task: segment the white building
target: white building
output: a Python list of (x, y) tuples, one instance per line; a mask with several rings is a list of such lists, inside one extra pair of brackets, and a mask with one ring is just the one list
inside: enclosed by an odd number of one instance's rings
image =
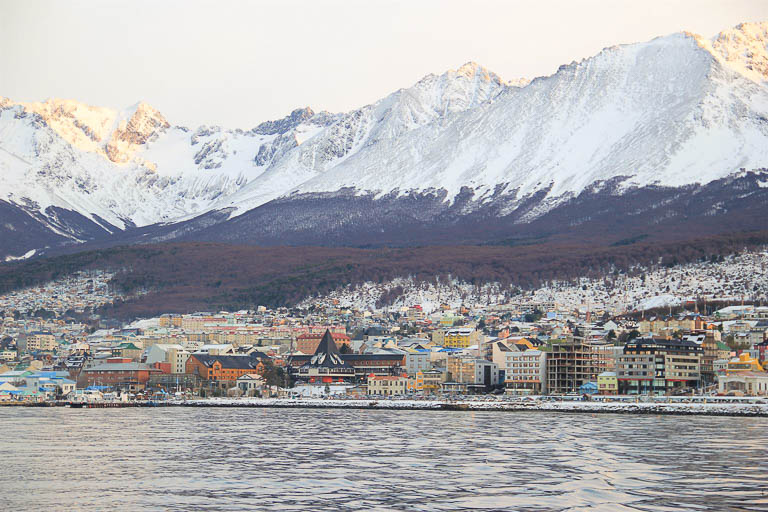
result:
[(3, 361), (12, 361), (17, 359), (17, 354), (16, 350), (4, 349), (0, 349), (0, 360)]
[(262, 388), (265, 384), (264, 378), (260, 375), (255, 373), (249, 373), (241, 376), (237, 378), (236, 383), (237, 387), (247, 396), (258, 396)]
[(506, 366), (505, 383), (509, 393), (520, 394), (546, 394), (547, 390), (546, 365), (546, 353), (542, 351), (534, 349), (530, 349), (522, 352), (506, 352)]
[(156, 344), (149, 347), (146, 352), (146, 364), (151, 365), (157, 362), (166, 363), (170, 363), (171, 367), (171, 373), (177, 374), (186, 373), (186, 363), (190, 353), (182, 346), (178, 344)]
[(768, 373), (757, 371), (743, 371), (719, 376), (718, 379), (718, 391), (721, 393), (728, 393), (735, 392), (750, 396), (764, 396), (768, 395)]
[(383, 395), (385, 396), (400, 395), (407, 393), (409, 388), (409, 378), (402, 376), (376, 376), (372, 375), (368, 377), (368, 384), (367, 393), (370, 395)]

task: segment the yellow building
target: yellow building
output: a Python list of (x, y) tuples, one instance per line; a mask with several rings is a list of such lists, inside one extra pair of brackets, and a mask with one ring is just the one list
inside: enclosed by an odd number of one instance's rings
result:
[(745, 371), (762, 372), (764, 371), (758, 360), (752, 357), (747, 352), (741, 354), (736, 358), (730, 360), (726, 369), (726, 375)]
[(448, 374), (447, 373), (436, 369), (432, 369), (424, 372), (419, 371), (421, 382), (421, 388), (418, 390), (427, 394), (436, 393), (440, 393), (443, 382), (446, 382)]
[(165, 314), (160, 316), (159, 321), (159, 327), (163, 328), (174, 327), (181, 327), (182, 323), (182, 316), (180, 315)]
[(443, 331), (435, 331), (432, 336), (433, 342), (437, 345), (452, 348), (466, 348), (470, 346), (478, 344), (480, 337), (480, 332), (471, 328), (456, 328)]
[(602, 395), (612, 395), (618, 393), (618, 381), (617, 376), (615, 372), (601, 372), (597, 377), (598, 393)]

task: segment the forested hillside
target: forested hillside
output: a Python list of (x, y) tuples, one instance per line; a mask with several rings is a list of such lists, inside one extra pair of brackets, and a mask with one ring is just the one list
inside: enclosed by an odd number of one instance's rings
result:
[(383, 282), (399, 277), (411, 276), (418, 281), (456, 279), (475, 284), (494, 282), (526, 289), (539, 286), (550, 280), (603, 275), (608, 272), (624, 271), (636, 265), (672, 265), (715, 258), (768, 244), (768, 230), (696, 239), (683, 243), (674, 242), (658, 243), (639, 242), (607, 247), (545, 244), (521, 247), (479, 246), (451, 246), (392, 249), (365, 249), (310, 247), (258, 247), (200, 243), (182, 243), (121, 247), (16, 263), (0, 265), (0, 293), (44, 282), (81, 269), (103, 269), (117, 272), (111, 284), (126, 293), (145, 289), (148, 293), (131, 302), (117, 303), (103, 313), (123, 318), (169, 312), (248, 308), (261, 304), (271, 306), (291, 306), (310, 295), (326, 293), (340, 286), (367, 282)]

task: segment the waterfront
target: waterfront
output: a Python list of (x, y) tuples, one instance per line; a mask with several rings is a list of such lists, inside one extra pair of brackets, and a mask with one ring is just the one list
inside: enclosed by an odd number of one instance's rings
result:
[(115, 409), (5, 408), (0, 410), (4, 433), (0, 445), (4, 469), (0, 478), (0, 499), (5, 510), (413, 510), (735, 510), (768, 510), (764, 476), (768, 468), (763, 449), (768, 439), (765, 418), (700, 417), (484, 412), (197, 408)]

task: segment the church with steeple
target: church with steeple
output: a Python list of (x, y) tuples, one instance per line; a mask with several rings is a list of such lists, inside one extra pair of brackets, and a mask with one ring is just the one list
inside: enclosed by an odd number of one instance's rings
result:
[(310, 359), (298, 368), (298, 378), (312, 384), (353, 383), (355, 379), (355, 367), (346, 362), (340, 353), (331, 333), (330, 330), (326, 330), (316, 350)]

